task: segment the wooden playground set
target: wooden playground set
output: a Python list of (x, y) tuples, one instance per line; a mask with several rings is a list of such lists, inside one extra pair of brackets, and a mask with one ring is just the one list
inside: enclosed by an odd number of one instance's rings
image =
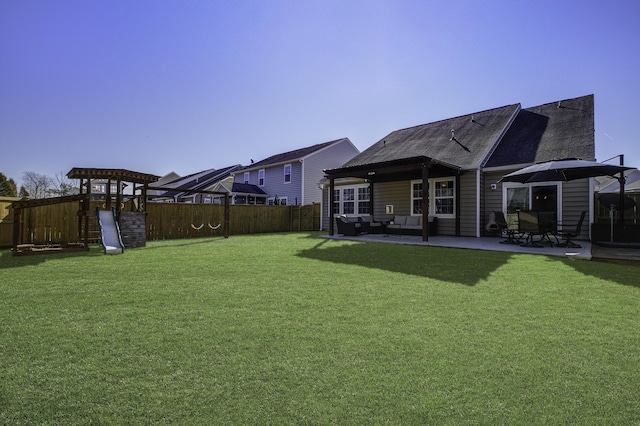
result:
[[(125, 247), (139, 247), (145, 245), (148, 185), (159, 180), (159, 176), (121, 169), (74, 168), (66, 175), (70, 179), (80, 180), (79, 194), (75, 195), (42, 199), (12, 201), (13, 223), (12, 248), (13, 255), (21, 255), (80, 251), (89, 250), (90, 241), (96, 238), (91, 235), (90, 221), (99, 218), (100, 238), (106, 254), (114, 244), (113, 253), (121, 253)], [(211, 217), (205, 222), (203, 214), (201, 219), (191, 223), (191, 228), (195, 231), (199, 231), (206, 227), (212, 232), (217, 232), (221, 226), (225, 238), (229, 237), (229, 198), (228, 193), (198, 190), (186, 192), (220, 195), (224, 196), (224, 220), (212, 223)], [(92, 201), (92, 182), (96, 180), (106, 181), (106, 194), (102, 202)], [(108, 223), (110, 214), (100, 214), (106, 210), (113, 212), (113, 224)], [(123, 188), (131, 184), (131, 194), (124, 194)], [(154, 190), (170, 190), (174, 188), (153, 187)], [(111, 193), (112, 183), (115, 183), (116, 193)], [(110, 242), (109, 232), (115, 232)]]

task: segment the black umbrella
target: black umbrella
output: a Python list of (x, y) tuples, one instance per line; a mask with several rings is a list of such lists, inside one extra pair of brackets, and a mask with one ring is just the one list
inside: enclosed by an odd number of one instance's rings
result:
[(526, 183), (552, 181), (568, 181), (585, 178), (601, 176), (609, 176), (614, 177), (615, 174), (634, 168), (622, 166), (575, 159), (566, 159), (562, 160), (556, 160), (535, 164), (505, 175), (501, 180), (503, 182), (513, 182)]
[[(620, 184), (619, 205), (624, 205), (624, 171), (635, 168), (619, 165), (615, 165), (575, 159), (563, 159), (544, 162), (529, 166), (506, 175), (499, 181), (504, 182), (513, 182), (526, 183), (556, 181), (569, 181), (578, 179), (602, 176), (610, 176), (616, 178)], [(621, 225), (620, 232), (623, 232), (624, 220), (624, 209), (622, 209), (619, 216)]]

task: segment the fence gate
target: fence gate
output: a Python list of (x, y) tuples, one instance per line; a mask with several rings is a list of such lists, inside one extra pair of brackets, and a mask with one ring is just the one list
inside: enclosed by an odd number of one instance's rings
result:
[(312, 204), (310, 205), (306, 205), (292, 206), (291, 221), (291, 231), (311, 231), (319, 229), (319, 204)]

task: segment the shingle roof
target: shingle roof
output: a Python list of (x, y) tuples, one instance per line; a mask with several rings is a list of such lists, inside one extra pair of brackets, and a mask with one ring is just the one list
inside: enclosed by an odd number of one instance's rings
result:
[(243, 168), (242, 170), (246, 170), (263, 168), (270, 165), (280, 164), (301, 159), (315, 152), (334, 144), (345, 140), (348, 141), (348, 138), (342, 138), (331, 141), (317, 144), (311, 146), (290, 151), (274, 155), (267, 158), (251, 164)]
[(504, 131), (509, 122), (520, 108), (518, 103), (497, 108), (395, 131), (391, 133), (343, 165), (343, 168), (386, 162), (418, 157), (426, 157), (465, 169), (477, 168)]
[(256, 185), (243, 183), (238, 183), (234, 182), (232, 188), (232, 192), (238, 194), (249, 194), (262, 195), (267, 196), (265, 195), (269, 195)]
[(170, 187), (176, 189), (167, 191), (157, 196), (164, 197), (171, 196), (172, 197), (182, 194), (185, 190), (202, 190), (227, 177), (234, 171), (240, 168), (240, 165), (236, 165), (227, 167), (219, 169), (210, 169), (188, 175), (167, 183), (162, 187)]
[(546, 104), (521, 110), (511, 126), (485, 165), (487, 167), (515, 165), (543, 162), (559, 158), (578, 158), (588, 160), (595, 160), (594, 123), (594, 95), (585, 96)]

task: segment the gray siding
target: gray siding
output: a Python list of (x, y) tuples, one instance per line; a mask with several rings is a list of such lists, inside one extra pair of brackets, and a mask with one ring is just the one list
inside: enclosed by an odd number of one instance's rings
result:
[[(503, 177), (504, 173), (500, 172), (495, 172), (491, 173), (483, 173), (483, 193), (484, 207), (481, 215), (482, 235), (487, 235), (485, 228), (485, 226), (488, 222), (490, 212), (495, 211), (502, 211), (502, 184), (497, 182)], [(495, 190), (491, 190), (491, 184), (497, 185)]]
[[(585, 240), (589, 239), (589, 202), (590, 196), (588, 179), (580, 180), (562, 183), (562, 195), (561, 218), (562, 222), (572, 224), (577, 223), (582, 211), (587, 211), (581, 234), (579, 238)], [(494, 211), (502, 211), (502, 201), (503, 188), (502, 184), (498, 182), (507, 171), (495, 172), (485, 173), (483, 185), (484, 193), (484, 213), (482, 217), (484, 221), (482, 225), (483, 229), (488, 219), (489, 212)], [(490, 190), (491, 184), (496, 184), (496, 190)]]
[(317, 203), (321, 201), (322, 193), (318, 183), (325, 177), (324, 170), (329, 169), (338, 168), (360, 152), (347, 140), (343, 140), (330, 146), (320, 150), (304, 158), (302, 165), (303, 179), (301, 203), (306, 204)]
[(287, 198), (287, 205), (301, 204), (302, 198), (302, 165), (299, 160), (286, 164), (291, 164), (291, 182), (287, 183), (284, 182), (284, 164), (272, 166), (265, 169), (265, 184), (262, 188), (270, 197)]
[(589, 240), (589, 234), (590, 222), (591, 216), (589, 210), (589, 179), (583, 179), (564, 183), (562, 187), (562, 223), (573, 224), (578, 222), (582, 211), (586, 211), (587, 213), (578, 239)]
[[(471, 170), (460, 176), (460, 193), (459, 197), (460, 203), (460, 236), (477, 237), (477, 174), (475, 170)], [(449, 219), (453, 223), (442, 230), (443, 235), (455, 235), (455, 220)]]

